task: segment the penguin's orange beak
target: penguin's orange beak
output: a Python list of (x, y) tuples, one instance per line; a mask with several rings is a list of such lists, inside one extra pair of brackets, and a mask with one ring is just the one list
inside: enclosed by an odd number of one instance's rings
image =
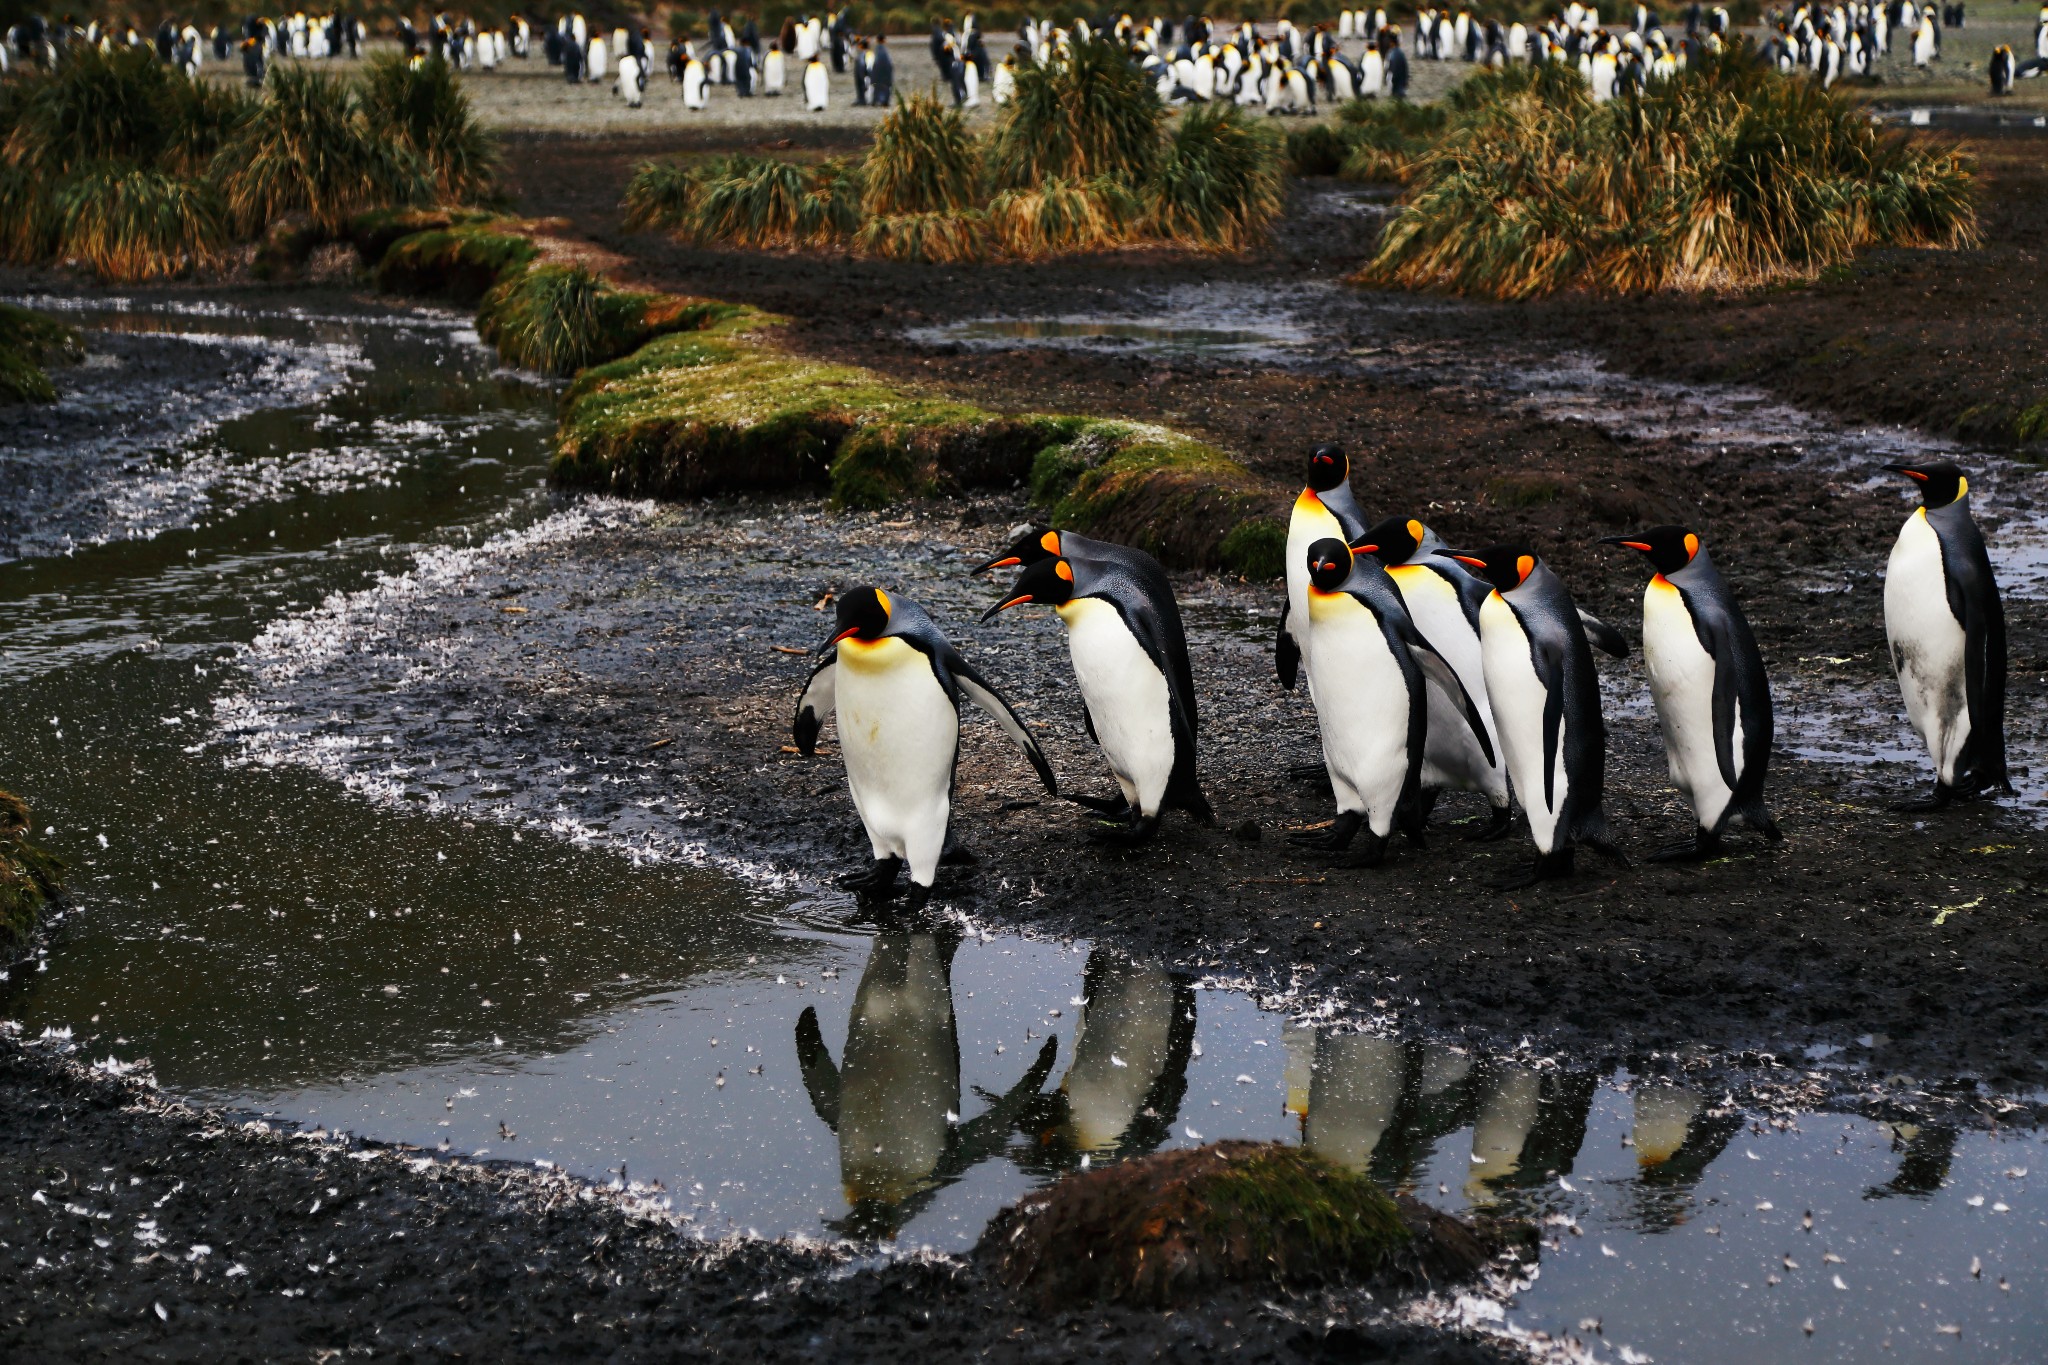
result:
[(1026, 604), (1035, 601), (1034, 595), (1026, 593), (1015, 596), (994, 605), (985, 611), (981, 619), (985, 623), (1001, 612), (1015, 605)]
[(1489, 565), (1482, 559), (1460, 554), (1453, 554), (1451, 557), (1459, 562), (1476, 569), (1486, 570)]
[(821, 655), (832, 651), (838, 643), (858, 634), (860, 627), (856, 625), (847, 628), (838, 632), (820, 647), (817, 653)]
[(1884, 466), (1885, 470), (1902, 474), (1921, 482), (1927, 482), (1929, 478), (1928, 474), (1901, 463), (1892, 463)]
[(997, 569), (1017, 566), (1022, 563), (1021, 558), (1013, 555), (1009, 555), (988, 561), (970, 570), (970, 576), (976, 576)]
[(1652, 546), (1646, 542), (1620, 537), (1601, 537), (1598, 543), (1632, 549), (1644, 553), (1652, 552)]

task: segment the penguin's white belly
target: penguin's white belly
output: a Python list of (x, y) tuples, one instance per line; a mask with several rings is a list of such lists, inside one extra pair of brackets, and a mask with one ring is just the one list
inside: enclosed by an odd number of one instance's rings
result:
[(1432, 569), (1409, 564), (1391, 570), (1418, 633), (1453, 670), (1476, 705), (1496, 756), (1489, 764), (1461, 704), (1432, 682), (1427, 687), (1429, 718), (1422, 780), (1427, 787), (1484, 792), (1504, 805), (1507, 798), (1507, 777), (1485, 684), (1480, 642), (1466, 617), (1455, 587)]
[(1394, 814), (1406, 780), (1409, 697), (1407, 681), (1373, 614), (1348, 594), (1315, 595), (1310, 604), (1311, 619), (1323, 666), (1309, 675), (1310, 691), (1318, 716), (1326, 762), (1340, 813), (1363, 813), (1373, 833), (1383, 838), (1391, 831)]
[[(1644, 596), (1643, 652), (1673, 781), (1692, 804), (1701, 828), (1716, 830), (1733, 794), (1720, 769), (1715, 741), (1713, 698), (1717, 664), (1700, 642), (1690, 614), (1677, 588), (1661, 578), (1653, 579)], [(1740, 708), (1736, 707), (1732, 745), (1736, 774), (1740, 779), (1743, 756)]]
[(1171, 726), (1170, 694), (1166, 678), (1133, 636), (1114, 605), (1096, 598), (1078, 598), (1057, 609), (1067, 626), (1072, 663), (1101, 748), (1127, 800), (1148, 817), (1157, 813), (1173, 768), (1175, 747)]
[(1555, 850), (1557, 822), (1568, 791), (1564, 760), (1568, 715), (1561, 719), (1552, 775), (1550, 800), (1546, 801), (1544, 775), (1545, 752), (1543, 726), (1546, 691), (1535, 670), (1530, 642), (1512, 608), (1497, 593), (1489, 596), (1481, 610), (1482, 652), (1487, 688), (1510, 778), (1529, 818), (1532, 837), (1539, 851), (1547, 854)]
[(1172, 982), (1163, 970), (1134, 966), (1120, 968), (1091, 990), (1077, 1028), (1073, 1063), (1062, 1085), (1077, 1145), (1088, 1151), (1111, 1146), (1127, 1131), (1151, 1089), (1168, 1065), (1174, 1006)]
[[(949, 1113), (959, 1101), (959, 1078), (951, 993), (935, 939), (929, 935), (910, 936), (900, 963), (876, 963), (864, 976), (854, 1004), (843, 1062), (839, 1131), (843, 1182), (849, 1203), (867, 1198), (898, 1203), (929, 1179), (945, 1152), (950, 1134)], [(878, 941), (877, 953), (897, 950), (885, 941)]]
[(931, 885), (946, 831), (958, 730), (957, 710), (935, 678), (928, 656), (900, 639), (886, 638), (871, 645), (851, 640), (839, 644), (835, 705), (840, 741), (852, 797), (868, 833), (876, 859), (899, 856), (909, 863), (912, 879), (920, 885)]
[(1297, 645), (1303, 667), (1312, 671), (1307, 554), (1313, 543), (1326, 538), (1345, 539), (1340, 522), (1313, 493), (1305, 491), (1298, 497), (1290, 516), (1285, 564), (1289, 609), (1287, 626)]
[(1929, 751), (1942, 784), (1953, 783), (1956, 761), (1970, 732), (1965, 661), (1966, 633), (1950, 609), (1938, 537), (1918, 508), (1903, 526), (1889, 558), (1885, 587), (1886, 628), (1908, 718)]

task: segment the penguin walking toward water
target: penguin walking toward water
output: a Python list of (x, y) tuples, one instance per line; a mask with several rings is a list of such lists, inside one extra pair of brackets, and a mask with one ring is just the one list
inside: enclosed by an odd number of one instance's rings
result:
[(1293, 690), (1301, 666), (1313, 667), (1309, 649), (1306, 611), (1308, 599), (1308, 548), (1320, 539), (1335, 538), (1350, 544), (1366, 531), (1366, 520), (1350, 488), (1348, 459), (1341, 447), (1327, 444), (1316, 447), (1310, 455), (1308, 481), (1291, 510), (1285, 555), (1286, 594), (1276, 640), (1276, 672), (1283, 688)]
[(1375, 867), (1384, 859), (1388, 838), (1397, 820), (1416, 843), (1422, 840), (1422, 773), (1429, 717), (1425, 675), (1463, 703), (1466, 725), (1484, 735), (1475, 707), (1450, 668), (1417, 633), (1396, 587), (1375, 558), (1354, 554), (1342, 539), (1326, 538), (1313, 543), (1306, 554), (1309, 584), (1306, 619), (1315, 638), (1318, 663), (1309, 670), (1309, 690), (1317, 713), (1329, 779), (1336, 798), (1337, 818), (1327, 829), (1296, 834), (1297, 844), (1343, 853), (1362, 835), (1365, 845), (1350, 859), (1353, 867)]
[(829, 93), (829, 77), (824, 62), (814, 55), (806, 65), (803, 78), (803, 87), (807, 111), (823, 111), (828, 107)]
[(1749, 624), (1697, 535), (1680, 526), (1666, 525), (1635, 535), (1602, 538), (1601, 543), (1633, 549), (1647, 556), (1654, 571), (1643, 600), (1643, 655), (1673, 779), (1694, 809), (1697, 821), (1696, 838), (1655, 851), (1651, 861), (1703, 860), (1720, 854), (1723, 833), (1736, 815), (1775, 843), (1783, 837), (1762, 798), (1773, 733), (1772, 701), (1762, 659)]
[(1906, 521), (1889, 557), (1885, 585), (1885, 620), (1891, 655), (1911, 724), (1930, 752), (1937, 773), (1932, 796), (1900, 806), (1901, 811), (1937, 811), (1954, 799), (1992, 792), (2010, 793), (2004, 726), (2007, 655), (2002, 605), (1982, 536), (1969, 510), (1969, 481), (1958, 467), (1946, 460), (1887, 464), (1886, 468), (1920, 483), (1923, 502)]
[[(1528, 547), (1508, 543), (1470, 552), (1454, 551), (1452, 556), (1477, 572), (1492, 587), (1481, 609), (1480, 630), (1486, 687), (1514, 788), (1527, 814), (1538, 857), (1532, 869), (1500, 886), (1504, 890), (1571, 875), (1575, 845), (1582, 843), (1626, 865), (1626, 860), (1609, 842), (1604, 806), (1605, 728), (1586, 624), (1562, 582)], [(1610, 653), (1619, 640), (1608, 640)]]
[(1485, 684), (1479, 625), (1480, 610), (1492, 589), (1444, 551), (1443, 542), (1418, 519), (1393, 517), (1368, 530), (1354, 550), (1375, 556), (1387, 569), (1419, 634), (1456, 673), (1466, 696), (1475, 704), (1482, 725), (1476, 730), (1464, 724), (1458, 700), (1433, 683), (1429, 690), (1429, 718), (1423, 775), (1425, 790), (1473, 791), (1484, 795), (1490, 804), (1490, 821), (1468, 837), (1485, 841), (1500, 838), (1512, 829), (1512, 809), (1506, 763)]
[[(1193, 683), (1177, 607), (1157, 563), (1127, 547), (1119, 558), (1084, 553), (1101, 544), (1049, 531), (1049, 539), (1078, 541), (1076, 557), (1048, 556), (1029, 563), (1008, 595), (984, 614), (984, 621), (1011, 607), (1033, 602), (1054, 607), (1066, 626), (1072, 662), (1093, 737), (1109, 763), (1123, 797), (1120, 802), (1081, 801), (1127, 822), (1096, 837), (1136, 846), (1154, 837), (1163, 808), (1179, 808), (1206, 823), (1214, 818), (1198, 781)], [(1134, 570), (1127, 556), (1141, 558), (1145, 563)]]
[(876, 587), (861, 587), (838, 599), (835, 635), (818, 651), (833, 656), (813, 673), (798, 703), (792, 731), (800, 753), (813, 755), (826, 711), (836, 714), (849, 787), (873, 849), (872, 869), (841, 878), (841, 885), (879, 900), (894, 896), (898, 871), (908, 862), (911, 884), (907, 905), (913, 911), (925, 905), (946, 844), (958, 740), (958, 705), (963, 695), (988, 714), (1021, 747), (1049, 793), (1058, 794), (1052, 770), (1038, 744), (1000, 695), (961, 657), (921, 606)]

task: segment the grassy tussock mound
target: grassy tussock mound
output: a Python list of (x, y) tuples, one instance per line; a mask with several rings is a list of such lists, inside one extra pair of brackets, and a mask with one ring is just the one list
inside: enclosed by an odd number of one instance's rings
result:
[[(430, 226), (394, 239), (384, 248), (374, 270), (377, 287), (388, 291), (423, 296), (442, 296), (473, 307), (504, 279), (523, 270), (538, 256), (538, 250), (526, 237), (495, 229), (487, 222), (455, 222), (442, 217), (443, 226)], [(374, 224), (351, 225), (352, 234), (361, 233), (357, 241), (378, 235)]]
[(863, 211), (871, 216), (960, 211), (970, 206), (977, 197), (979, 169), (975, 143), (959, 110), (942, 106), (934, 95), (913, 95), (902, 101), (878, 126), (864, 165)]
[(478, 334), (512, 364), (560, 377), (631, 353), (658, 336), (674, 331), (697, 330), (723, 307), (670, 295), (619, 290), (582, 266), (551, 264), (522, 269), (490, 289), (478, 313)]
[(1001, 110), (986, 153), (991, 181), (996, 188), (1027, 188), (1055, 176), (1075, 181), (1109, 175), (1133, 184), (1142, 183), (1157, 158), (1166, 111), (1151, 82), (1114, 42), (1099, 41), (1075, 44), (1069, 61), (1042, 66), (1032, 62), (1018, 68), (1014, 98)]
[(1229, 104), (1211, 103), (1184, 113), (1168, 142), (1145, 194), (1150, 230), (1160, 238), (1207, 250), (1243, 251), (1260, 242), (1284, 208), (1286, 191), (1280, 139), (1268, 126), (1250, 121)]
[(211, 186), (118, 161), (83, 167), (65, 179), (54, 204), (60, 255), (83, 263), (102, 279), (141, 282), (171, 277), (217, 264), (226, 252), (229, 236), (220, 197)]
[(485, 202), (494, 194), (500, 159), (496, 143), (473, 119), (469, 103), (446, 63), (432, 60), (415, 68), (395, 53), (372, 56), (361, 79), (361, 106), (365, 120), (378, 134), (390, 137), (426, 167), (433, 180), (433, 197), (441, 203), (464, 204)]
[(62, 890), (63, 863), (29, 841), (29, 811), (25, 803), (15, 795), (0, 790), (0, 952), (14, 952), (26, 944), (43, 910)]
[(53, 362), (82, 360), (85, 351), (78, 331), (48, 317), (12, 305), (0, 304), (0, 402), (51, 402), (57, 394), (45, 370)]
[(1032, 189), (1002, 191), (991, 201), (987, 215), (991, 236), (1005, 254), (1026, 259), (1104, 251), (1125, 245), (1143, 213), (1142, 201), (1120, 182), (1107, 176), (1081, 183), (1051, 176)]
[(1962, 246), (1976, 238), (1970, 167), (1960, 154), (1913, 145), (1901, 134), (1882, 132), (1842, 97), (1757, 66), (1743, 47), (1632, 98), (1596, 105), (1573, 72), (1521, 67), (1477, 76), (1461, 92), (1440, 140), (1414, 167), (1406, 202), (1359, 281), (1524, 299), (1574, 287), (1616, 293), (1745, 286), (1813, 275), (1869, 246)]
[(1080, 1301), (1118, 1301), (1146, 1307), (1171, 1307), (1232, 1282), (1296, 1286), (1397, 1277), (1404, 1280), (1455, 1280), (1476, 1274), (1495, 1247), (1467, 1225), (1408, 1200), (1398, 1204), (1368, 1178), (1341, 1170), (1299, 1147), (1237, 1141), (1157, 1154), (1065, 1178), (996, 1216), (975, 1250), (1001, 1280), (1052, 1308)]
[[(1447, 124), (1450, 105), (1420, 104), (1359, 98), (1340, 106), (1335, 124), (1318, 124), (1287, 135), (1288, 158), (1296, 175), (1331, 175), (1358, 182), (1405, 182)], [(1455, 104), (1466, 91), (1462, 85), (1451, 92), (1450, 104)]]
[(390, 130), (374, 128), (363, 114), (360, 99), (347, 83), (311, 68), (281, 64), (272, 68), (265, 86), (266, 97), (223, 152), (221, 182), (230, 214), (240, 230), (251, 234), (282, 215), (299, 211), (326, 232), (338, 235), (354, 215), (381, 205), (425, 203), (431, 196), (431, 178), (423, 162)]
[(885, 259), (924, 264), (947, 264), (979, 260), (987, 254), (987, 238), (983, 216), (977, 211), (935, 211), (874, 216), (863, 221), (853, 237), (856, 247), (863, 253)]

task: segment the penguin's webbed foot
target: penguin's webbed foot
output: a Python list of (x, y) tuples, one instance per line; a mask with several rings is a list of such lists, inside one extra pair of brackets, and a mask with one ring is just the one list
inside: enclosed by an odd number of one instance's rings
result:
[(1938, 782), (1931, 795), (1894, 804), (1891, 808), (1893, 812), (1904, 814), (1925, 814), (1943, 810), (1953, 803), (1955, 792), (1950, 785)]
[(1568, 847), (1539, 854), (1534, 863), (1521, 872), (1494, 883), (1494, 890), (1503, 892), (1524, 889), (1548, 881), (1564, 879), (1572, 875), (1574, 868), (1573, 850)]
[(1289, 836), (1291, 842), (1308, 849), (1332, 852), (1342, 852), (1347, 850), (1363, 823), (1362, 814), (1354, 812), (1341, 813), (1330, 825), (1321, 829), (1293, 831)]
[(1646, 856), (1647, 862), (1668, 864), (1704, 862), (1720, 856), (1724, 850), (1720, 836), (1712, 831), (1700, 829), (1693, 840), (1677, 842), (1657, 848)]
[(1391, 840), (1365, 828), (1344, 866), (1355, 869), (1367, 869), (1379, 867), (1385, 862)]
[(1462, 837), (1468, 842), (1493, 842), (1507, 836), (1514, 827), (1512, 805), (1492, 806), (1487, 823), (1470, 828)]
[(1129, 819), (1133, 813), (1129, 802), (1120, 795), (1116, 797), (1098, 797), (1069, 793), (1065, 799), (1086, 809), (1114, 818)]
[(884, 899), (896, 894), (896, 879), (901, 866), (901, 858), (890, 857), (875, 860), (870, 869), (864, 872), (844, 874), (837, 879), (837, 884), (843, 889), (854, 891), (867, 898)]
[(1126, 824), (1110, 824), (1100, 825), (1090, 830), (1090, 838), (1102, 843), (1125, 848), (1135, 847), (1149, 842), (1155, 835), (1159, 825), (1159, 818), (1156, 813), (1150, 816), (1142, 816)]

